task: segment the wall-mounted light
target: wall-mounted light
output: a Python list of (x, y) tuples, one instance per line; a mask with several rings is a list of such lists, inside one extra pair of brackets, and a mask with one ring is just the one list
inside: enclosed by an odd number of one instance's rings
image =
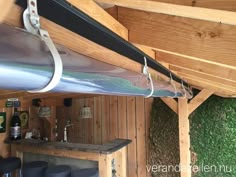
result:
[(84, 119), (88, 118), (92, 118), (93, 117), (92, 114), (91, 108), (87, 106), (85, 106), (80, 109), (80, 113), (79, 118)]

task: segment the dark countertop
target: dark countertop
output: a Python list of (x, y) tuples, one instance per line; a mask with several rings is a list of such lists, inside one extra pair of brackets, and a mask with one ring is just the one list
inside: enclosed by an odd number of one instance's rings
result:
[(89, 152), (105, 154), (110, 154), (126, 146), (131, 143), (131, 140), (123, 139), (116, 139), (102, 145), (88, 144), (75, 143), (61, 142), (54, 142), (32, 139), (22, 139), (20, 140), (6, 140), (5, 143), (10, 144), (15, 144), (39, 147), (44, 148), (59, 149), (75, 151)]

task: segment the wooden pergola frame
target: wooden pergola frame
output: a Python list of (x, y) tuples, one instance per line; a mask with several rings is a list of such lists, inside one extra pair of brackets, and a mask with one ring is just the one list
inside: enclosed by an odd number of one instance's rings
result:
[[(151, 46), (147, 47), (139, 44), (136, 45), (150, 56), (156, 58), (166, 66), (188, 80), (195, 87), (203, 90), (188, 103), (188, 99), (179, 99), (178, 102), (171, 98), (161, 98), (172, 110), (178, 114), (179, 118), (179, 122), (180, 164), (190, 168), (191, 161), (190, 148), (189, 121), (189, 115), (203, 103), (207, 98), (213, 94), (229, 97), (235, 97), (236, 93), (236, 62), (232, 60), (222, 61), (220, 62), (213, 59), (208, 60), (204, 58), (196, 57), (173, 52)], [(42, 18), (42, 28), (47, 29), (56, 43), (64, 45), (70, 49), (101, 61), (140, 73), (142, 66), (129, 59), (96, 44), (61, 27), (54, 23)], [(236, 25), (236, 13), (227, 11), (190, 7), (147, 1), (143, 1), (132, 3), (134, 1), (128, 0), (95, 0), (98, 2), (103, 4), (116, 5), (137, 10), (141, 10), (150, 13), (159, 13), (197, 19), (225, 24)], [(129, 32), (127, 28), (120, 23), (92, 0), (84, 0), (80, 1), (74, 0), (68, 0), (68, 2), (81, 10), (123, 38), (127, 40), (129, 39)], [(21, 18), (22, 9), (14, 4), (14, 0), (0, 0), (0, 7), (4, 7), (4, 11), (0, 11), (0, 22), (18, 27), (22, 27)], [(191, 170), (181, 171), (181, 177), (191, 177)], [(73, 43), (66, 39), (69, 38), (73, 38)], [(196, 64), (200, 62), (200, 66)], [(152, 69), (152, 73), (156, 73)], [(219, 72), (223, 70), (226, 72)], [(10, 11), (12, 13), (8, 15)], [(80, 45), (75, 45), (76, 43)]]

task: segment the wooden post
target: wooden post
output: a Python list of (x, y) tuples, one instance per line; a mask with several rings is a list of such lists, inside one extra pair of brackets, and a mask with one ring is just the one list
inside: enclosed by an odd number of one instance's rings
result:
[(110, 155), (101, 154), (99, 158), (98, 167), (99, 165), (99, 176), (104, 177), (112, 177), (112, 157), (111, 153)]
[(189, 133), (190, 129), (188, 108), (188, 103), (187, 99), (179, 99), (178, 102), (179, 123), (179, 136), (180, 154), (180, 159), (181, 173), (181, 177), (191, 177), (191, 168), (190, 164), (191, 164), (190, 145), (190, 135)]

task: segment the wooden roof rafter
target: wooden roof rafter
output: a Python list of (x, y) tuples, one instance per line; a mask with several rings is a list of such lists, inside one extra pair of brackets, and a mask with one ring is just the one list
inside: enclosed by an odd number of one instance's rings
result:
[[(118, 5), (116, 14), (118, 21), (128, 28), (129, 32), (129, 41), (140, 44), (152, 49), (155, 51), (158, 62), (166, 64), (169, 69), (182, 77), (191, 83), (196, 88), (204, 89), (205, 88), (217, 90), (217, 95), (228, 97), (234, 97), (236, 94), (235, 84), (236, 80), (236, 60), (235, 58), (236, 54), (235, 50), (236, 40), (235, 36), (236, 32), (236, 26), (232, 25), (226, 25), (222, 23), (217, 23), (210, 21), (193, 19), (161, 14), (159, 13), (150, 12), (150, 10), (144, 11), (148, 3), (155, 4), (159, 4), (159, 2), (152, 2), (145, 0), (134, 3), (129, 7), (130, 0), (113, 1), (107, 0), (98, 0), (98, 2), (109, 2), (107, 3)], [(221, 11), (222, 13), (230, 15), (231, 14), (236, 14), (235, 12)], [(140, 8), (140, 10), (136, 10), (136, 6), (140, 6), (142, 3), (144, 8)], [(207, 11), (215, 12), (218, 10), (206, 9)], [(165, 4), (171, 7), (172, 7), (172, 4)], [(199, 9), (194, 7), (187, 7), (188, 8)], [(181, 72), (179, 72), (178, 68), (181, 68)], [(186, 6), (181, 6), (181, 8), (185, 8)], [(185, 77), (187, 73), (189, 77)]]

